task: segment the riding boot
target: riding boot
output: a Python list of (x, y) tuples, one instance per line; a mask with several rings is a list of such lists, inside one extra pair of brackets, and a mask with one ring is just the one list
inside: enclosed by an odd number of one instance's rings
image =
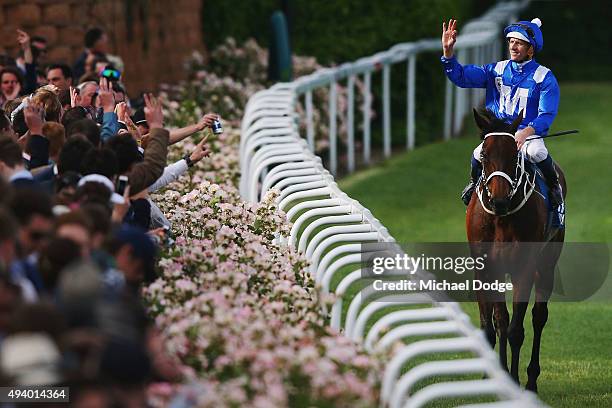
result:
[(471, 178), (468, 184), (462, 192), (461, 197), (462, 200), (466, 206), (469, 205), (472, 195), (476, 187), (476, 185), (482, 173), (482, 164), (472, 156), (471, 163)]
[(558, 175), (554, 167), (553, 160), (549, 154), (546, 159), (536, 164), (541, 171), (545, 178), (550, 191), (549, 195), (551, 200), (551, 204), (554, 209), (558, 208), (563, 202), (563, 198), (561, 188), (559, 181)]

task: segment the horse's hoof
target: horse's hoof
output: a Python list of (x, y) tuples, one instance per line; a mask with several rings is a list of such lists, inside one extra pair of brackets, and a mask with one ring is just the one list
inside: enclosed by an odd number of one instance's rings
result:
[(531, 391), (537, 394), (538, 393), (537, 388), (537, 384), (535, 383), (531, 384), (533, 383), (528, 382), (525, 388), (527, 389), (525, 390)]

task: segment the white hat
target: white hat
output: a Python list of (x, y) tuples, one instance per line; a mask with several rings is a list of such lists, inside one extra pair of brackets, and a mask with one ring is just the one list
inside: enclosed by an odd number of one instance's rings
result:
[(61, 381), (61, 375), (59, 371), (59, 367), (61, 360), (61, 355), (56, 345), (48, 335), (43, 333), (20, 333), (9, 336), (4, 340), (0, 349), (0, 366), (3, 372), (12, 378), (13, 382), (18, 385), (28, 386), (41, 385), (56, 384)]
[(124, 204), (124, 198), (120, 195), (115, 192), (115, 187), (113, 183), (110, 179), (103, 175), (99, 174), (90, 174), (82, 177), (79, 181), (77, 186), (80, 187), (89, 182), (96, 182), (102, 184), (106, 187), (111, 191), (111, 202), (115, 204)]

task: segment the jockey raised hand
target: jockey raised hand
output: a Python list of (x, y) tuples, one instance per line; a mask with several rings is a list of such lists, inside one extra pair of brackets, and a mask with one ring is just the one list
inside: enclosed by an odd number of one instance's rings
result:
[[(563, 201), (561, 189), (552, 159), (548, 153), (543, 139), (525, 140), (531, 135), (546, 135), (557, 113), (559, 101), (559, 87), (556, 79), (551, 71), (534, 60), (534, 55), (542, 50), (543, 44), (540, 19), (536, 18), (531, 21), (520, 21), (505, 28), (504, 33), (507, 39), (510, 59), (482, 66), (476, 65), (461, 65), (454, 55), (453, 50), (457, 37), (457, 21), (451, 19), (447, 24), (443, 23), (442, 41), (443, 53), (441, 60), (446, 75), (456, 85), (463, 88), (486, 88), (485, 106), (493, 115), (510, 124), (523, 111), (523, 119), (515, 136), (517, 147), (530, 162), (537, 164), (544, 176), (551, 191), (551, 200), (554, 208), (558, 207)], [(471, 180), (462, 193), (463, 202), (468, 205), (482, 171), (480, 156), (482, 143), (473, 150)]]

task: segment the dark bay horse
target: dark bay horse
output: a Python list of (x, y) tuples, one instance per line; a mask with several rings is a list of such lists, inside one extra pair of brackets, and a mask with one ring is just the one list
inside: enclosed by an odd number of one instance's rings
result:
[[(510, 275), (513, 286), (513, 306), (512, 317), (510, 321), (504, 293), (476, 292), (480, 315), (480, 324), (493, 348), (498, 336), (501, 365), (507, 370), (507, 342), (512, 353), (510, 374), (519, 382), (519, 357), (524, 338), (523, 322), (528, 307), (531, 291), (535, 286), (535, 303), (532, 310), (532, 321), (534, 332), (531, 360), (527, 370), (528, 380), (525, 388), (537, 392), (537, 379), (540, 373), (539, 359), (541, 336), (548, 317), (547, 304), (553, 289), (555, 267), (561, 252), (564, 239), (564, 229), (557, 229), (547, 234), (547, 206), (535, 182), (525, 170), (525, 159), (518, 153), (514, 135), (522, 119), (522, 115), (511, 124), (504, 123), (488, 112), (481, 113), (474, 110), (475, 120), (481, 132), (483, 175), (468, 207), (466, 218), (467, 236), (473, 256), (487, 256), (487, 267), (481, 271), (476, 271), (475, 279), (483, 281), (505, 280), (506, 273)], [(565, 179), (561, 169), (556, 167), (564, 194), (566, 190)]]

